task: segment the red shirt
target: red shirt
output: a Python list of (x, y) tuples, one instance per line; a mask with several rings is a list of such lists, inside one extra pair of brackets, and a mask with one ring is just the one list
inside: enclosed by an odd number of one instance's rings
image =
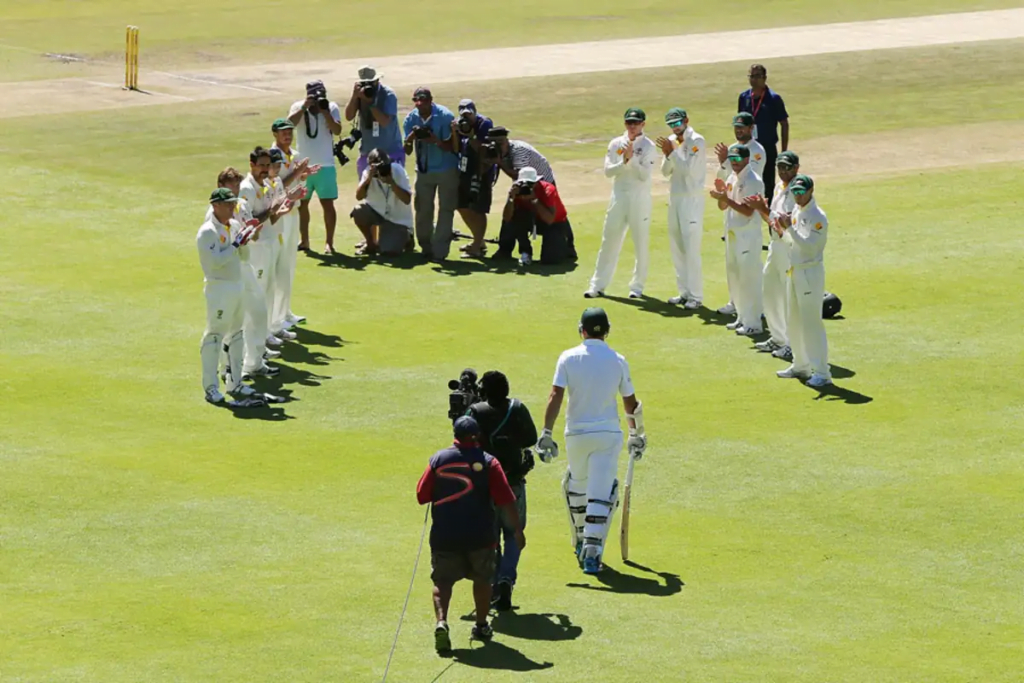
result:
[(516, 196), (515, 201), (522, 208), (528, 208), (532, 200), (535, 199), (546, 207), (553, 210), (555, 214), (554, 223), (559, 223), (567, 221), (567, 212), (561, 200), (556, 187), (552, 184), (546, 181), (541, 180), (535, 185), (533, 195), (520, 196)]
[[(508, 483), (507, 478), (499, 462), (496, 458), (490, 461), (487, 473), (488, 490), (495, 507), (515, 503), (515, 496)], [(436, 473), (434, 468), (428, 465), (417, 485), (417, 499), (420, 505), (433, 501), (434, 486), (436, 479)]]

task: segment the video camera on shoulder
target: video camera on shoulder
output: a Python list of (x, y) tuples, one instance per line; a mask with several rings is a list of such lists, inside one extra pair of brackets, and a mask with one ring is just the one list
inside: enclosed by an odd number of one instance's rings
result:
[(453, 422), (460, 417), (465, 415), (472, 405), (483, 400), (476, 371), (471, 368), (466, 368), (462, 372), (458, 380), (452, 380), (448, 381), (448, 387), (451, 392), (449, 396), (449, 409), (448, 416)]
[(346, 165), (351, 159), (344, 153), (344, 148), (352, 149), (355, 145), (362, 137), (362, 132), (354, 127), (348, 137), (341, 139), (334, 145), (333, 152), (339, 163), (342, 166)]

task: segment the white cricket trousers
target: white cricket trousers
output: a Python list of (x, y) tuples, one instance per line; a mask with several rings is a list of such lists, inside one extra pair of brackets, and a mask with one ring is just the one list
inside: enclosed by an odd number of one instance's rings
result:
[(243, 284), (238, 281), (209, 280), (205, 283), (204, 290), (206, 302), (206, 327), (201, 342), (202, 381), (204, 390), (219, 388), (218, 363), (222, 347), (228, 345), (228, 362), (233, 380), (241, 377), (243, 347), (241, 330), (243, 322), (242, 295)]
[(635, 265), (629, 287), (630, 292), (642, 293), (647, 278), (649, 261), (649, 235), (652, 206), (651, 191), (649, 187), (644, 186), (633, 191), (620, 193), (613, 191), (607, 211), (603, 229), (602, 241), (597, 260), (595, 272), (590, 282), (590, 289), (604, 291), (609, 285), (614, 274), (628, 227), (632, 235), (635, 253)]
[(243, 371), (253, 371), (263, 366), (263, 357), (266, 350), (266, 339), (269, 334), (268, 315), (265, 293), (252, 263), (262, 263), (262, 256), (254, 253), (255, 250), (250, 249), (248, 262), (241, 263), (243, 289), (242, 296), (244, 344), (245, 350)]
[(824, 268), (822, 263), (795, 265), (790, 272), (788, 291), (788, 328), (790, 345), (793, 353), (793, 368), (800, 373), (812, 372), (831, 379), (828, 361), (828, 350), (826, 334), (822, 318), (822, 307), (824, 292)]
[(690, 196), (680, 196), (672, 195), (669, 200), (668, 215), (668, 231), (671, 254), (676, 274), (677, 290), (680, 295), (687, 299), (703, 300), (701, 250), (705, 204), (704, 195)]
[(726, 270), (728, 287), (731, 299), (736, 307), (739, 321), (746, 328), (762, 329), (761, 319), (763, 311), (762, 292), (762, 265), (760, 256), (762, 240), (760, 226), (735, 230), (729, 229), (726, 234)]
[(606, 516), (609, 520), (602, 524), (588, 522), (584, 524), (584, 536), (605, 540), (613, 511), (612, 489), (617, 475), (619, 456), (623, 448), (623, 434), (619, 432), (596, 432), (566, 437), (566, 449), (570, 479), (568, 485), (570, 499), (580, 499), (584, 493), (587, 500), (587, 516)]
[(286, 325), (288, 317), (291, 313), (290, 303), (297, 263), (297, 249), (299, 242), (299, 217), (294, 210), (283, 218), (284, 225), (280, 237), (280, 247), (276, 261), (275, 270), (273, 301), (271, 306), (270, 327), (273, 332), (281, 331)]
[(781, 346), (788, 346), (787, 322), (789, 293), (788, 289), (789, 277), (787, 273), (790, 267), (790, 257), (789, 246), (782, 240), (773, 238), (769, 245), (768, 256), (763, 271), (763, 300), (764, 312), (772, 340)]

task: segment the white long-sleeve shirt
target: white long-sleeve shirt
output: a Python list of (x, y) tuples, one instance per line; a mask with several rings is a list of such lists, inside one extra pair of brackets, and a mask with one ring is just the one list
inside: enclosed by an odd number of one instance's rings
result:
[(806, 206), (802, 207), (797, 205), (792, 215), (792, 223), (785, 233), (785, 239), (791, 246), (790, 253), (793, 268), (823, 264), (823, 252), (827, 241), (828, 225), (827, 215), (817, 206), (816, 199), (812, 198)]
[(205, 281), (217, 280), (222, 281), (241, 281), (241, 264), (238, 251), (233, 245), (234, 234), (237, 234), (238, 226), (230, 224), (234, 222), (229, 220), (229, 225), (225, 226), (211, 216), (201, 226), (196, 236), (197, 247)]
[[(766, 160), (766, 152), (763, 146), (752, 138), (749, 142), (741, 143), (750, 150), (749, 165), (759, 177), (763, 177)], [(727, 179), (732, 172), (730, 163), (727, 158), (720, 166), (718, 173), (718, 178)]]
[(670, 179), (670, 195), (680, 197), (694, 196), (703, 193), (707, 170), (705, 141), (704, 137), (694, 131), (691, 127), (687, 127), (681, 140), (678, 135), (672, 134), (669, 139), (675, 147), (674, 151), (661, 161), (661, 171), (663, 176)]
[[(259, 183), (250, 172), (241, 183), (239, 191), (239, 198), (246, 206), (252, 215), (261, 215), (270, 209), (274, 200), (272, 188), (266, 184)], [(279, 240), (282, 226), (280, 219), (275, 225), (268, 217), (258, 235), (254, 238), (254, 243), (258, 244), (264, 240)]]
[[(764, 195), (764, 186), (762, 178), (753, 169), (750, 163), (738, 174), (733, 172), (726, 181), (728, 197), (738, 204), (742, 204), (745, 198), (755, 194)], [(724, 210), (725, 229), (734, 231), (752, 228), (760, 229), (760, 215), (755, 211), (748, 217), (730, 207)]]
[(613, 191), (632, 192), (643, 190), (650, 192), (652, 184), (652, 172), (657, 162), (658, 152), (653, 142), (645, 136), (638, 137), (633, 143), (633, 155), (628, 161), (624, 161), (624, 151), (629, 141), (626, 133), (610, 141), (604, 163), (604, 172), (607, 178), (614, 178)]
[[(788, 184), (778, 179), (776, 184), (769, 212), (769, 219), (777, 219), (782, 215), (791, 214), (796, 207), (795, 198)], [(783, 239), (778, 236), (774, 230), (769, 229), (769, 233), (771, 241), (777, 241)]]

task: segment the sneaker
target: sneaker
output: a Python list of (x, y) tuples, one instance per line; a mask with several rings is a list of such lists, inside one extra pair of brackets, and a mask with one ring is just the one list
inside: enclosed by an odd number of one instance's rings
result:
[(280, 358), (281, 352), (268, 348), (265, 352), (263, 356), (264, 360), (269, 360), (273, 359)]
[(297, 315), (293, 313), (289, 313), (287, 317), (287, 321), (293, 325), (302, 324), (308, 319), (304, 316)]
[(724, 306), (716, 310), (720, 315), (735, 315), (736, 311), (735, 305), (731, 301)]
[(600, 573), (601, 569), (601, 564), (599, 558), (595, 556), (593, 557), (589, 556), (584, 558), (583, 563), (583, 571), (585, 574), (592, 575)]
[(791, 365), (785, 369), (776, 372), (777, 377), (785, 379), (798, 378), (798, 379), (804, 377), (806, 373), (799, 371), (792, 365)]
[(520, 266), (528, 266), (532, 264), (532, 254), (525, 253), (520, 255), (519, 262)]
[(471, 637), (474, 639), (486, 642), (491, 640), (493, 637), (493, 630), (489, 623), (475, 624), (472, 630)]
[(813, 373), (805, 385), (815, 388), (821, 388), (833, 384), (832, 379), (820, 373)]
[(444, 622), (439, 622), (436, 627), (434, 632), (435, 642), (435, 649), (440, 654), (450, 653), (452, 648), (448, 625)]
[(633, 299), (639, 299), (643, 298), (642, 292), (633, 291), (629, 291), (628, 298)]
[(582, 563), (583, 540), (579, 540), (576, 545), (574, 554), (578, 562)]
[(261, 367), (254, 369), (256, 370), (246, 371), (243, 375), (243, 380), (251, 380), (256, 377), (267, 377), (269, 378), (277, 376), (280, 372), (280, 368), (274, 366), (270, 366), (265, 363)]
[(205, 400), (210, 403), (215, 405), (225, 403), (225, 396), (216, 387), (212, 387), (206, 390), (205, 395)]
[(772, 352), (772, 356), (781, 359), (792, 362), (792, 352), (791, 348), (787, 345), (777, 349)]
[(288, 330), (282, 330), (279, 335), (282, 340), (294, 341), (297, 337), (296, 333), (292, 332)]
[(735, 330), (741, 327), (741, 323), (738, 319), (731, 322), (726, 325), (726, 329), (731, 330)]
[(694, 310), (699, 309), (702, 305), (702, 301), (695, 299), (690, 299), (685, 302), (684, 307), (685, 309)]
[(235, 397), (246, 398), (253, 397), (259, 394), (252, 387), (244, 384), (239, 384), (237, 387), (229, 392)]
[[(267, 337), (265, 342), (268, 347), (279, 347), (283, 345), (282, 337), (272, 334)], [(277, 334), (283, 334), (283, 330), (282, 332)]]
[(503, 580), (497, 584), (495, 591), (495, 595), (492, 603), (497, 611), (508, 611), (512, 609), (512, 599), (511, 601), (513, 586), (509, 581)]
[(672, 305), (681, 305), (686, 303), (686, 298), (682, 295), (678, 295), (668, 299), (667, 302)]
[(735, 329), (736, 335), (752, 337), (763, 334), (763, 328), (759, 327), (751, 327), (741, 326)]
[(593, 298), (603, 297), (605, 292), (601, 291), (592, 289), (588, 289), (584, 294), (584, 298), (592, 299)]

